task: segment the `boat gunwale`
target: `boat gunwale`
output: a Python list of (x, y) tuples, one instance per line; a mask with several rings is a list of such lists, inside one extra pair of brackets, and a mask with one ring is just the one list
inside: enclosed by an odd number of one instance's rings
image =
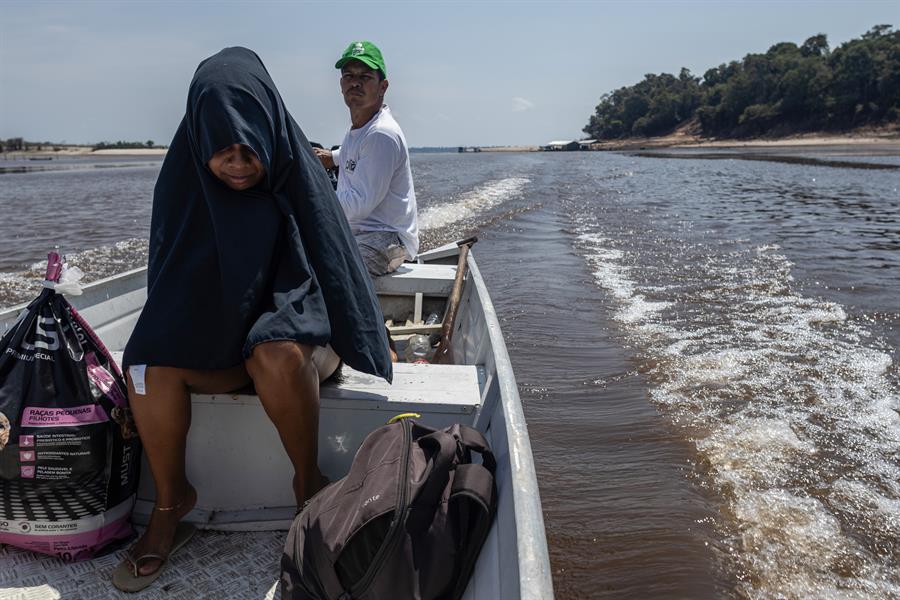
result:
[[(493, 304), (485, 282), (471, 252), (467, 259), (468, 269), (481, 303), (494, 357), (499, 386), (501, 405), (505, 417), (510, 460), (518, 558), (520, 598), (524, 600), (536, 600), (554, 597), (548, 549), (539, 490), (527, 425), (511, 362)], [(521, 457), (530, 457), (531, 461), (523, 461)]]

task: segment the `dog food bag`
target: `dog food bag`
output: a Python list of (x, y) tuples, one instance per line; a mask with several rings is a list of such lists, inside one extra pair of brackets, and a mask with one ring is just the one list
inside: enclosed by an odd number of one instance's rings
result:
[(51, 252), (45, 288), (0, 340), (0, 542), (69, 560), (89, 559), (119, 546), (134, 534), (129, 520), (137, 487), (140, 448), (127, 403), (126, 388), (120, 371), (101, 341), (64, 297), (54, 289), (62, 268), (59, 256)]

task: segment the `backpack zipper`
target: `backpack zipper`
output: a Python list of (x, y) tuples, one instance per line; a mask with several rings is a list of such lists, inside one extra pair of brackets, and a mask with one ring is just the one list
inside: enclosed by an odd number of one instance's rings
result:
[(395, 517), (387, 535), (365, 576), (351, 588), (350, 596), (354, 598), (362, 596), (369, 588), (382, 565), (400, 539), (407, 516), (408, 509), (407, 502), (408, 491), (409, 461), (412, 446), (410, 424), (405, 418), (400, 421), (404, 434), (404, 442), (401, 457), (402, 470), (400, 476), (398, 500), (395, 510)]

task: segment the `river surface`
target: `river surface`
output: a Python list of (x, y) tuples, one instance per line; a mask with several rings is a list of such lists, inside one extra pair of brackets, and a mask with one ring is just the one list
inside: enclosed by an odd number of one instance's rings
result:
[[(900, 152), (861, 157), (854, 149), (803, 150), (760, 158), (760, 153), (665, 152), (663, 156), (592, 153), (413, 154), (423, 249), (476, 233), (474, 251), (499, 315), (525, 407), (541, 491), (556, 594), (560, 598), (900, 598)], [(0, 306), (26, 301), (36, 294), (47, 250), (58, 248), (92, 280), (145, 264), (152, 189), (162, 161), (151, 158), (72, 160), (51, 171), (51, 165), (0, 160), (0, 206)]]

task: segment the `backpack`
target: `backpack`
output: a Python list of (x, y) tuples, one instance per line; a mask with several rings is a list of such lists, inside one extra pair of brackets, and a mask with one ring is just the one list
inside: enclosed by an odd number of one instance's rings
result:
[[(296, 600), (457, 599), (462, 596), (496, 511), (495, 459), (483, 435), (473, 428), (458, 424), (438, 430), (404, 418), (369, 433), (357, 452), (347, 476), (320, 491), (304, 506), (289, 530), (281, 563), (282, 598)], [(481, 463), (472, 462), (473, 451), (481, 455)]]

